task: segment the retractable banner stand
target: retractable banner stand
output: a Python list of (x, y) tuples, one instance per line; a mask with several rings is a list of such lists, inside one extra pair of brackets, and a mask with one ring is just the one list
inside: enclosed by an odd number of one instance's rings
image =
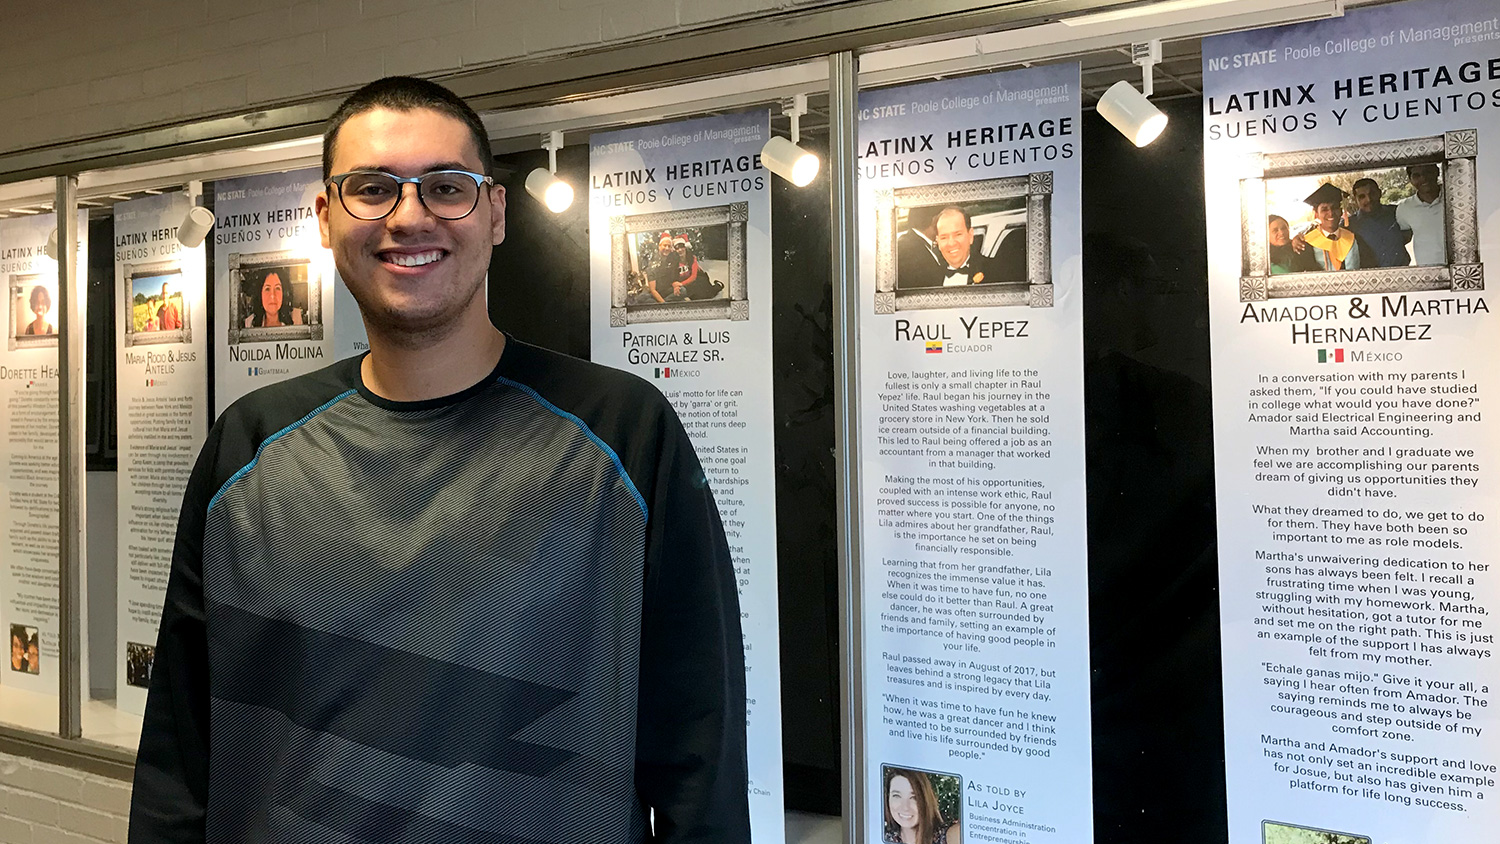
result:
[(1231, 842), (1412, 842), (1493, 840), (1500, 828), (1500, 672), (1494, 635), (1500, 627), (1500, 490), (1489, 476), (1500, 457), (1496, 410), (1485, 405), (1500, 389), (1500, 333), (1489, 292), (1500, 247), (1500, 21), (1490, 0), (1443, 0), (1350, 10), (1343, 18), (1205, 40), (1205, 152), (1229, 824)]
[[(3, 586), (0, 623), (10, 637), (10, 666), (0, 674), (0, 685), (34, 693), (57, 694), (59, 679), (59, 565), (60, 469), (59, 438), (58, 261), (47, 252), (57, 224), (53, 213), (0, 221), (0, 276), (7, 292), (5, 339), (0, 347), (0, 441), (5, 445), (0, 460), (0, 582)], [(86, 241), (87, 215), (78, 213), (78, 269), (87, 267)]]
[(782, 780), (771, 339), (770, 174), (760, 165), (759, 152), (769, 136), (769, 112), (756, 111), (592, 135), (590, 142), (591, 339), (593, 360), (651, 379), (671, 402), (694, 444), (722, 517), (739, 583), (747, 678), (750, 806), (755, 844), (784, 842), (785, 815)]
[(330, 252), (322, 247), (313, 200), (323, 188), (317, 168), (218, 181), (214, 185), (216, 223), (213, 229), (217, 340), (215, 396), (217, 414), (237, 399), (261, 386), (317, 370), (332, 362), (336, 353), (356, 350), (354, 337), (335, 346), (335, 334), (351, 333), (352, 325), (334, 330), (335, 273)]
[(177, 239), (177, 229), (192, 204), (185, 193), (170, 193), (120, 203), (114, 206), (115, 306), (119, 448), (118, 494), (117, 667), (119, 709), (142, 714), (144, 708), (182, 495), (208, 426), (208, 323), (206, 294), (205, 245), (185, 250)]
[(1080, 239), (1079, 68), (1074, 63), (860, 93), (859, 100), (861, 488), (865, 777), (870, 841), (1087, 842), (1092, 838)]

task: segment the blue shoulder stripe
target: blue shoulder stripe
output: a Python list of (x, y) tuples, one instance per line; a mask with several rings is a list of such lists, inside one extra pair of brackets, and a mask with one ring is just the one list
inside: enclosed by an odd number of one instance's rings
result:
[(623, 466), (622, 462), (614, 450), (591, 430), (585, 422), (575, 415), (561, 409), (540, 395), (534, 388), (502, 376), (496, 376), (496, 380), (514, 387), (524, 392), (549, 411), (558, 416), (571, 422), (601, 450), (609, 457), (622, 480), (640, 508), (644, 518), (649, 519), (648, 507), (642, 496)]
[(227, 491), (232, 485), (251, 471), (255, 466), (264, 450), (273, 442), (289, 434), (338, 402), (357, 393), (356, 389), (349, 389), (310, 412), (300, 419), (273, 434), (261, 443), (251, 461), (234, 473), (221, 487), (211, 499), (205, 512), (211, 512), (214, 505)]

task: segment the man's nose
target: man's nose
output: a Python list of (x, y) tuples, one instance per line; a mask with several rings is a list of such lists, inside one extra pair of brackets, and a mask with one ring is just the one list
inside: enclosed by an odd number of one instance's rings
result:
[(406, 183), (401, 185), (396, 205), (386, 219), (388, 225), (397, 228), (422, 228), (433, 223), (435, 218), (422, 202), (418, 185), (414, 183)]

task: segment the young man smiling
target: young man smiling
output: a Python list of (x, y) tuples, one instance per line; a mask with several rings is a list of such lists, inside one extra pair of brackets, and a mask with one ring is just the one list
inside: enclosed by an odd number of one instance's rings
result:
[(684, 430), (661, 395), (638, 378), (521, 344), (491, 326), (483, 293), (492, 249), (504, 236), (505, 192), (490, 181), (488, 140), (476, 115), (450, 91), (421, 80), (390, 77), (355, 92), (330, 119), (324, 142), (325, 191), (315, 202), (323, 239), (361, 310), (370, 353), (249, 395), (216, 422), (190, 480), (180, 521), (136, 771), (130, 830), (131, 844), (191, 842), (748, 842), (743, 656), (734, 575), (717, 510)]

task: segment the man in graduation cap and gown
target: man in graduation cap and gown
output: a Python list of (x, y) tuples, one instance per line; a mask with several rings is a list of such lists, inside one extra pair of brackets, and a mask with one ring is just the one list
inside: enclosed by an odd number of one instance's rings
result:
[[(1303, 238), (1310, 252), (1322, 271), (1352, 270), (1361, 268), (1361, 242), (1353, 231), (1342, 225), (1342, 200), (1345, 192), (1330, 183), (1324, 183), (1304, 200), (1314, 211), (1314, 225), (1304, 233)], [(1367, 246), (1363, 251), (1372, 255)]]

